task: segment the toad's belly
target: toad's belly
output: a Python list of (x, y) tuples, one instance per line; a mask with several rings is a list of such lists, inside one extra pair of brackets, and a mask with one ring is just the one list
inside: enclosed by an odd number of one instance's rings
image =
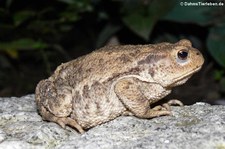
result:
[[(71, 118), (76, 120), (84, 129), (93, 127), (97, 125), (108, 121), (114, 119), (119, 116), (123, 114), (126, 109), (120, 101), (119, 99), (111, 99), (103, 98), (99, 98), (97, 99), (92, 99), (92, 102), (89, 102), (81, 104), (74, 104), (73, 107), (73, 111), (71, 115)], [(88, 99), (82, 99), (85, 100), (90, 100)]]
[(75, 120), (84, 128), (89, 128), (108, 121), (113, 119), (121, 115), (126, 109), (122, 103), (118, 98), (115, 93), (111, 90), (110, 90), (109, 86), (101, 84), (102, 83), (94, 83), (96, 84), (90, 87), (86, 86), (80, 87), (78, 87), (83, 89), (81, 90), (76, 89), (78, 90), (73, 91), (74, 93), (72, 106), (73, 108), (71, 115), (71, 118)]

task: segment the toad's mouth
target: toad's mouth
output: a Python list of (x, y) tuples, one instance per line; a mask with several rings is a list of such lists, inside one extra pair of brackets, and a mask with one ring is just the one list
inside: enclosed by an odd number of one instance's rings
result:
[(200, 70), (202, 66), (200, 66), (187, 73), (181, 76), (174, 79), (173, 80), (174, 84), (173, 82), (170, 86), (169, 84), (169, 87), (172, 87), (184, 84), (194, 73), (199, 71)]

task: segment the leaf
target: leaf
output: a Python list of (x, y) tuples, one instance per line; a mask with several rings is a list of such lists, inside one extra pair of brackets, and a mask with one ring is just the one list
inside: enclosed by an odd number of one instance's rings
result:
[(111, 24), (107, 24), (109, 25), (106, 25), (104, 29), (103, 29), (99, 35), (98, 39), (97, 40), (96, 47), (98, 48), (102, 46), (107, 40), (121, 28), (120, 26)]
[(74, 22), (78, 20), (79, 18), (78, 14), (74, 12), (64, 11), (66, 12), (62, 12), (60, 15), (60, 22)]
[(58, 1), (68, 4), (69, 7), (72, 8), (77, 8), (73, 10), (77, 11), (75, 12), (79, 12), (92, 11), (93, 10), (92, 1), (88, 0), (58, 0)]
[(17, 59), (19, 55), (18, 51), (14, 49), (10, 49), (12, 50), (6, 50), (5, 52), (12, 58)]
[(25, 11), (16, 12), (13, 17), (14, 23), (17, 27), (19, 25), (28, 19), (34, 16), (35, 16), (35, 12), (33, 11), (23, 10)]
[(43, 49), (47, 47), (47, 44), (44, 43), (40, 41), (35, 41), (31, 39), (24, 38), (22, 39), (17, 40), (10, 42), (3, 42), (5, 43), (0, 42), (0, 51), (4, 51), (5, 52), (13, 58), (17, 58), (18, 56), (18, 51), (21, 50), (28, 50)]
[(6, 0), (6, 8), (10, 8), (10, 7), (12, 4), (13, 0)]
[(34, 41), (33, 39), (23, 38), (24, 39), (19, 39), (11, 42), (5, 43), (7, 42), (1, 43), (0, 41), (0, 50), (14, 49), (15, 50), (23, 50), (38, 49), (43, 49), (47, 47), (47, 44), (44, 43), (40, 41)]
[(68, 5), (65, 11), (62, 11), (60, 14), (60, 22), (74, 22), (78, 20), (79, 18), (80, 20), (80, 15), (79, 13), (87, 12), (91, 12), (93, 10), (93, 6), (91, 5), (91, 1), (87, 0), (58, 0), (58, 1), (68, 4)]
[(123, 19), (124, 23), (135, 33), (137, 34), (146, 40), (148, 40), (149, 36), (149, 35), (151, 32), (155, 23), (155, 20), (151, 19), (149, 18), (151, 17), (146, 17), (138, 13), (134, 14), (128, 16)]
[(213, 74), (215, 80), (217, 80), (217, 81), (222, 79), (224, 75), (224, 70), (215, 70)]
[(126, 0), (128, 1), (124, 1), (124, 10), (125, 14), (122, 18), (123, 22), (134, 32), (146, 40), (148, 40), (150, 34), (156, 22), (171, 9), (174, 4), (174, 1), (156, 0), (150, 1), (146, 1), (146, 4), (144, 1), (132, 0)]
[(36, 49), (42, 49), (47, 47), (47, 44), (44, 43), (40, 41), (34, 41), (33, 39), (23, 38), (24, 39), (20, 39), (7, 43), (0, 43), (0, 50), (3, 49), (3, 50), (6, 49), (12, 49), (21, 50)]
[[(190, 0), (188, 1), (178, 0), (176, 3), (175, 7), (164, 17), (165, 20), (176, 21), (176, 22), (189, 23), (195, 23), (201, 25), (207, 25), (210, 23), (214, 22), (216, 18), (215, 19), (214, 13), (218, 11), (219, 7), (211, 7), (201, 6), (199, 2), (201, 1), (197, 0)], [(192, 6), (194, 5), (199, 5), (200, 6)], [(204, 2), (205, 1), (201, 2), (204, 3)], [(192, 4), (194, 4), (193, 5), (189, 5)]]
[(225, 23), (219, 26), (213, 27), (210, 30), (209, 37), (208, 35), (207, 42), (207, 47), (209, 52), (216, 61), (219, 64), (223, 67), (225, 68)]
[(69, 4), (74, 4), (76, 2), (73, 0), (58, 0), (58, 1)]

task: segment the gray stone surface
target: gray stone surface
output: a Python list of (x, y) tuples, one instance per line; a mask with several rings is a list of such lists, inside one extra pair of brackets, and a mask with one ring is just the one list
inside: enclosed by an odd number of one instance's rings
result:
[(21, 149), (51, 148), (62, 149), (80, 148), (92, 149), (99, 148), (112, 149), (142, 148), (155, 149), (201, 149), (225, 149), (225, 106), (213, 106), (203, 103), (198, 103), (192, 106), (178, 107), (172, 107), (173, 115), (155, 118), (149, 120), (132, 117), (120, 117), (112, 121), (91, 129), (82, 135), (79, 134), (74, 130), (68, 127), (66, 130), (61, 128), (57, 124), (43, 121), (37, 113), (33, 95), (29, 95), (19, 98), (0, 98), (0, 148), (6, 149), (10, 148)]

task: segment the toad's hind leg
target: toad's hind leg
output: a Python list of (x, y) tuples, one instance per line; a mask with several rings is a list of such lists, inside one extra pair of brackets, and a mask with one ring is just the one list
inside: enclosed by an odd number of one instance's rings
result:
[(46, 110), (46, 108), (42, 106), (40, 110), (40, 114), (41, 112), (42, 114), (43, 119), (49, 121), (54, 122), (58, 124), (63, 128), (65, 128), (66, 125), (70, 126), (78, 130), (79, 132), (79, 133), (83, 134), (85, 132), (81, 126), (74, 120), (69, 117), (57, 117), (53, 115), (53, 114)]
[(75, 128), (81, 133), (85, 132), (84, 131), (80, 125), (74, 120), (69, 117), (72, 111), (72, 91), (69, 87), (65, 87), (61, 86), (57, 89), (53, 83), (51, 81), (47, 80), (43, 80), (37, 85), (36, 90), (36, 100), (38, 109), (44, 120), (55, 122), (64, 128), (66, 124)]

